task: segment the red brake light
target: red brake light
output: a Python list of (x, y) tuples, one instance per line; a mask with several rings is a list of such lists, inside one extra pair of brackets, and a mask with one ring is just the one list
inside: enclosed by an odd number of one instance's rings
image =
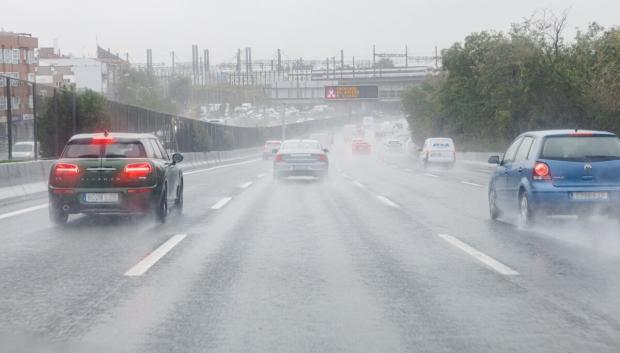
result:
[(323, 154), (321, 154), (320, 153), (319, 158), (322, 161), (326, 161), (328, 160), (327, 155)]
[(593, 133), (591, 132), (578, 132), (576, 131), (569, 134), (569, 136), (573, 137), (584, 136), (589, 137), (593, 136)]
[(277, 162), (279, 162), (283, 161), (283, 156), (282, 154), (278, 154), (276, 155), (274, 160)]
[(104, 137), (93, 137), (91, 143), (96, 145), (100, 145), (111, 144), (115, 142), (115, 139), (106, 136)]
[(57, 176), (69, 176), (78, 175), (79, 173), (79, 169), (78, 165), (66, 163), (59, 163), (55, 165), (54, 170), (54, 175)]
[(135, 163), (126, 165), (124, 169), (125, 174), (132, 177), (144, 177), (148, 175), (152, 172), (152, 168), (151, 164), (146, 162), (141, 162), (143, 163)]
[(549, 166), (545, 163), (541, 162), (537, 162), (534, 167), (533, 172), (533, 176), (534, 180), (549, 180), (551, 179)]

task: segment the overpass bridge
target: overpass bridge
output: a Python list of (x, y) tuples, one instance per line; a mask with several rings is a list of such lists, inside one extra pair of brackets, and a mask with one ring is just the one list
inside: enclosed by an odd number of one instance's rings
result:
[(410, 66), (406, 67), (382, 68), (344, 69), (330, 70), (326, 69), (312, 70), (306, 75), (297, 80), (276, 81), (264, 88), (267, 97), (276, 103), (295, 104), (321, 104), (326, 102), (324, 95), (326, 86), (353, 85), (377, 85), (379, 93), (379, 98), (373, 101), (380, 103), (399, 103), (402, 93), (408, 88), (421, 83), (435, 72), (433, 67), (425, 66)]

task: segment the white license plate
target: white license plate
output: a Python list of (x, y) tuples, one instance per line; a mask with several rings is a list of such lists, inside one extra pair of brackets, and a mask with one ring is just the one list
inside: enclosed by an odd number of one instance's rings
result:
[(291, 167), (293, 168), (291, 169), (296, 170), (307, 170), (311, 168), (308, 166), (300, 165), (296, 165)]
[(119, 194), (117, 193), (86, 193), (84, 199), (86, 202), (93, 203), (114, 203), (119, 201)]
[(609, 196), (607, 192), (573, 192), (572, 195), (572, 199), (577, 200), (608, 200)]

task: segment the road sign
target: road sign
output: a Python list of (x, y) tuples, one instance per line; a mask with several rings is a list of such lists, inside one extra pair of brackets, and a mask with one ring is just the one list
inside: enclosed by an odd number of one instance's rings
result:
[(347, 100), (370, 99), (378, 99), (378, 86), (374, 85), (366, 85), (362, 86), (356, 85), (358, 86), (326, 86), (325, 89), (325, 96), (324, 96), (326, 100)]

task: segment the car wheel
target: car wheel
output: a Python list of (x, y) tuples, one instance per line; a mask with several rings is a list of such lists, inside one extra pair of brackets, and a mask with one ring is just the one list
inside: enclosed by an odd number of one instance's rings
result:
[(497, 218), (501, 216), (501, 212), (497, 205), (497, 194), (495, 190), (494, 189), (490, 189), (488, 197), (489, 199), (489, 206), (490, 216), (492, 220), (496, 220)]
[(156, 209), (156, 216), (157, 220), (161, 223), (165, 223), (168, 215), (168, 207), (167, 194), (167, 190), (165, 187), (162, 192), (162, 197), (161, 195), (160, 201)]
[(175, 208), (178, 214), (183, 214), (184, 198), (183, 194), (184, 184), (182, 180), (181, 182), (177, 189), (177, 197), (175, 201)]
[(519, 200), (519, 217), (520, 225), (524, 227), (532, 227), (535, 223), (535, 217), (532, 212), (528, 196), (525, 192), (521, 192)]
[(63, 211), (60, 209), (54, 206), (50, 205), (48, 209), (49, 211), (49, 216), (51, 221), (56, 225), (65, 225), (68, 221), (68, 213)]

